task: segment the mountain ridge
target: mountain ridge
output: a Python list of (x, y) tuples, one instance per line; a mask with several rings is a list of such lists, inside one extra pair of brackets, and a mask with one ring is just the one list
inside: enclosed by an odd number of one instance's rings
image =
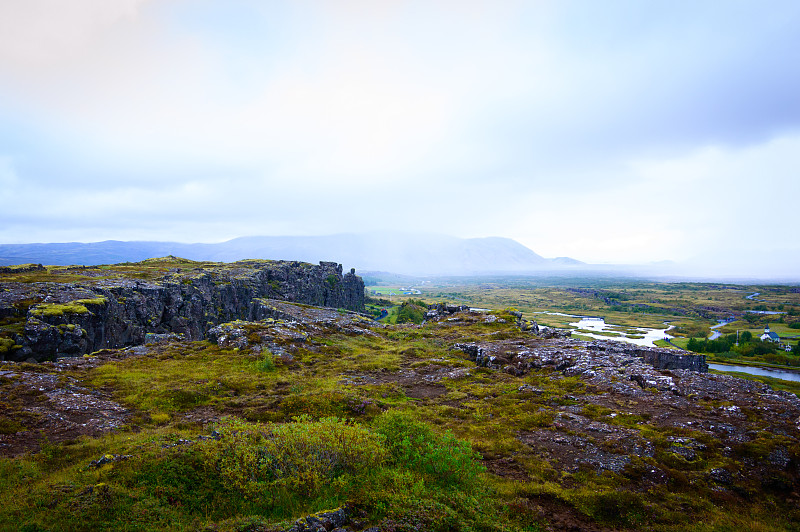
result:
[(109, 264), (123, 262), (134, 262), (157, 256), (175, 255), (194, 260), (229, 262), (251, 258), (262, 259), (295, 260), (308, 262), (333, 261), (362, 270), (387, 271), (412, 275), (462, 275), (510, 272), (519, 273), (581, 267), (585, 263), (566, 257), (546, 259), (513, 239), (501, 237), (463, 238), (441, 235), (405, 233), (343, 233), (323, 236), (249, 236), (236, 238), (220, 243), (194, 243), (110, 240), (90, 243), (73, 242), (65, 243), (0, 244), (0, 265), (39, 263), (51, 265), (92, 264)]

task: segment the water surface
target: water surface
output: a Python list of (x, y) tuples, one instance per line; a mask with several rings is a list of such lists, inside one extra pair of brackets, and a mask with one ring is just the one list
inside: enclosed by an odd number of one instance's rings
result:
[(746, 373), (754, 375), (764, 376), (776, 378), (784, 380), (795, 381), (800, 382), (800, 372), (796, 371), (767, 368), (748, 366), (721, 364), (715, 364), (709, 363), (709, 368), (719, 371), (730, 371)]

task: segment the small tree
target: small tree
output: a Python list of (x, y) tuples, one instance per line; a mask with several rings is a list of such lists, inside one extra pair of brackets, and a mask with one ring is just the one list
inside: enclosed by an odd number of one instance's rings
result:
[(703, 344), (699, 341), (693, 337), (692, 336), (687, 344), (687, 349), (694, 352), (702, 352), (703, 346)]

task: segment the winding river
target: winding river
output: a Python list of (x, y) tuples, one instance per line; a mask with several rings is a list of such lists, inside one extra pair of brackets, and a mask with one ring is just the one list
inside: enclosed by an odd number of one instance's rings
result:
[(655, 347), (654, 341), (673, 337), (666, 332), (674, 326), (669, 326), (663, 329), (656, 329), (644, 327), (623, 326), (606, 323), (603, 318), (582, 316), (551, 312), (540, 312), (544, 314), (556, 315), (574, 318), (579, 320), (568, 324), (577, 328), (574, 332), (578, 334), (600, 340), (606, 340), (619, 341), (649, 347)]

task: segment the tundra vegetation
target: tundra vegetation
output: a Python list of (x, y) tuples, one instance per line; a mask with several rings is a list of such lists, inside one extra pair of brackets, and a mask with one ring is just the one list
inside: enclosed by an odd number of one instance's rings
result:
[[(387, 531), (686, 530), (796, 530), (800, 517), (797, 489), (800, 448), (795, 408), (783, 395), (737, 379), (708, 376), (714, 387), (695, 394), (661, 386), (661, 381), (609, 379), (608, 386), (592, 383), (586, 375), (543, 363), (520, 374), (478, 365), (458, 344), (490, 344), (552, 352), (569, 361), (589, 349), (586, 343), (564, 340), (554, 343), (521, 330), (510, 302), (527, 316), (560, 326), (562, 317), (537, 314), (546, 298), (554, 311), (603, 310), (597, 296), (556, 288), (471, 288), (458, 286), (421, 294), (405, 303), (407, 322), (388, 326), (352, 313), (286, 303), (307, 320), (276, 319), (220, 324), (202, 341), (170, 341), (115, 349), (39, 364), (5, 362), (0, 367), (0, 488), (0, 530), (152, 530), (276, 531), (289, 529), (298, 517), (346, 507), (350, 530), (375, 526)], [(692, 315), (687, 309), (715, 290), (677, 287), (668, 306), (688, 313), (646, 315), (617, 309), (604, 314), (610, 322), (631, 326), (680, 318), (688, 326), (713, 323), (716, 316)], [(439, 299), (498, 309), (485, 313), (463, 312), (415, 324), (425, 302)], [(623, 297), (607, 297), (632, 307), (655, 295), (657, 288), (614, 288)], [(737, 403), (725, 393), (728, 385), (751, 391), (752, 401)], [(125, 275), (159, 276), (155, 263), (140, 271), (132, 264)], [(762, 410), (767, 400), (787, 405), (785, 411)], [(677, 372), (670, 379), (683, 383), (699, 377)], [(732, 431), (722, 440), (714, 427)], [(784, 305), (793, 305), (797, 293), (785, 297)], [(619, 387), (635, 389), (628, 395), (615, 391)], [(95, 302), (81, 304), (91, 313)]]

